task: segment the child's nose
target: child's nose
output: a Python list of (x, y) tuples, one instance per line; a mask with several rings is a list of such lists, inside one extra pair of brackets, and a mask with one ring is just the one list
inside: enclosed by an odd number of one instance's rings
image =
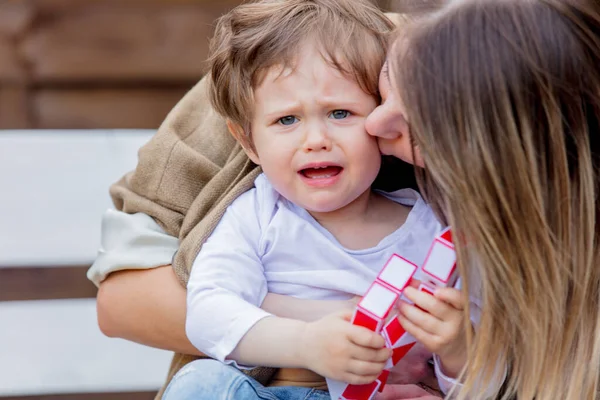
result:
[(332, 143), (328, 133), (326, 127), (322, 125), (317, 126), (313, 126), (308, 128), (305, 139), (304, 148), (305, 152), (318, 151), (327, 151), (331, 149)]

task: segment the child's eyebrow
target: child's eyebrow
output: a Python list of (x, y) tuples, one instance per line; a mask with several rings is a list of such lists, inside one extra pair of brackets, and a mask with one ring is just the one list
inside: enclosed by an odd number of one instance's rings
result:
[(302, 107), (301, 103), (297, 102), (290, 102), (286, 103), (274, 103), (267, 107), (264, 113), (264, 118), (269, 119), (277, 119), (286, 116), (297, 114)]
[(353, 100), (329, 99), (322, 99), (315, 102), (320, 106), (326, 108), (337, 108), (341, 109), (348, 108), (357, 108), (362, 106), (363, 104), (362, 102), (352, 101)]

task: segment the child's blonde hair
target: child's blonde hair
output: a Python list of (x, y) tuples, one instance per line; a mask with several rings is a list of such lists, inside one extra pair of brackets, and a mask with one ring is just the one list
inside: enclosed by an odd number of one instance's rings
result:
[[(263, 0), (238, 6), (218, 20), (215, 34), (211, 42), (209, 91), (212, 105), (224, 117), (242, 128), (248, 135), (253, 108), (253, 90), (260, 82), (262, 75), (268, 68), (278, 65), (292, 67), (301, 45), (308, 42), (318, 47), (324, 58), (339, 70), (355, 79), (364, 91), (374, 96), (378, 95), (377, 81), (380, 70), (385, 60), (389, 33), (393, 30), (394, 26), (377, 7), (367, 0)], [(249, 136), (239, 138), (248, 149), (253, 147)]]
[(597, 0), (584, 1), (522, 0), (465, 0), (453, 3), (411, 28), (391, 59), (393, 76), (406, 108), (412, 135), (426, 165), (425, 196), (455, 230), (459, 264), (467, 291), (473, 289), (472, 272), (481, 278), (482, 314), (475, 336), (469, 339), (470, 348), (464, 384), (459, 398), (479, 399), (493, 375), (509, 365), (504, 400), (514, 395), (520, 400), (585, 400), (598, 398), (600, 363), (600, 19)]

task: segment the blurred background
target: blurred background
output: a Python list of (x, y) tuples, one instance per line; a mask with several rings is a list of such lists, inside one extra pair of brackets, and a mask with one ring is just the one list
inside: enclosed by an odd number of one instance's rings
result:
[[(103, 336), (97, 327), (95, 309), (96, 287), (84, 277), (99, 247), (101, 214), (111, 205), (107, 187), (136, 165), (136, 152), (151, 136), (173, 106), (202, 76), (214, 19), (242, 1), (238, 0), (0, 0), (0, 399), (108, 399), (150, 400), (163, 381), (169, 365), (170, 353)], [(386, 10), (418, 9), (432, 0), (382, 0), (376, 2)]]

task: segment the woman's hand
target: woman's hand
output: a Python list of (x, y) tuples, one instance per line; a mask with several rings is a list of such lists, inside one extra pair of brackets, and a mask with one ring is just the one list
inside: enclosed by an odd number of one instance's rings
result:
[(452, 288), (440, 288), (436, 290), (434, 296), (411, 287), (407, 287), (404, 292), (405, 296), (415, 304), (413, 305), (401, 301), (399, 305), (399, 320), (405, 330), (411, 334), (428, 349), (439, 356), (444, 373), (451, 377), (457, 377), (466, 362), (466, 335), (464, 331), (464, 301), (460, 291)]
[(306, 324), (306, 328), (302, 336), (303, 340), (300, 355), (303, 359), (305, 367), (323, 376), (353, 384), (367, 384), (373, 382), (383, 370), (387, 361), (391, 355), (391, 350), (385, 347), (385, 342), (382, 336), (362, 327), (353, 325), (349, 322), (352, 316), (352, 311), (343, 311)]
[(432, 354), (422, 343), (417, 343), (394, 367), (390, 372), (387, 382), (390, 384), (408, 384), (421, 383), (431, 388), (438, 389), (438, 382), (435, 374), (433, 365), (429, 362), (432, 358)]
[(385, 387), (382, 393), (378, 394), (375, 398), (375, 400), (411, 400), (415, 399), (422, 400), (442, 400), (443, 397), (433, 394), (417, 385), (411, 384), (400, 385), (388, 384)]

